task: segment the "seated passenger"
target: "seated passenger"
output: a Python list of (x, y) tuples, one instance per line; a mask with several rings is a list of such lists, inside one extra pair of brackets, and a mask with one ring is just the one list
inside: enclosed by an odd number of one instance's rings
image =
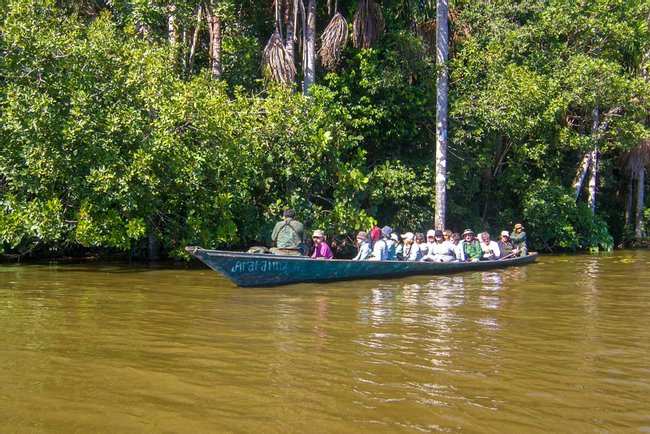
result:
[[(393, 247), (389, 249), (389, 260), (403, 260), (403, 245), (401, 244), (399, 236), (393, 232), (391, 235), (391, 240)], [(392, 250), (392, 255), (390, 254)]]
[(412, 261), (419, 261), (423, 256), (421, 251), (419, 245), (415, 243), (415, 236), (412, 232), (408, 232), (404, 234), (403, 233), (402, 237), (404, 241), (403, 254), (403, 260)]
[(454, 246), (451, 242), (444, 240), (444, 236), (442, 230), (437, 230), (433, 232), (433, 242), (428, 242), (428, 253), (420, 261), (446, 262), (450, 262), (455, 259), (454, 250)]
[[(425, 244), (421, 245), (421, 249), (423, 252), (423, 258), (427, 256), (430, 249), (430, 247), (432, 247), (435, 242), (435, 230), (431, 229), (432, 230), (428, 230), (426, 235)], [(417, 232), (416, 235), (417, 237)]]
[(459, 233), (452, 233), (451, 237), (450, 238), (451, 241), (454, 246), (454, 252), (455, 260), (460, 261), (461, 261), (461, 258), (464, 259), (463, 247), (461, 243), (461, 237)]
[(388, 242), (392, 229), (388, 226), (384, 226), (380, 231), (378, 239), (374, 241), (371, 256), (367, 259), (374, 261), (381, 261), (388, 260), (389, 254), (387, 240)]
[(492, 260), (500, 258), (501, 254), (500, 250), (497, 243), (493, 241), (491, 241), (490, 236), (488, 232), (484, 232), (480, 234), (481, 241), (480, 245), (483, 252), (482, 260)]
[(481, 247), (479, 241), (475, 239), (475, 233), (471, 229), (467, 229), (462, 233), (463, 241), (459, 244), (461, 244), (462, 256), (457, 258), (460, 262), (470, 262), (479, 261), (483, 255), (483, 252)]
[(424, 233), (418, 233), (420, 232), (416, 233), (415, 234), (415, 244), (417, 244), (420, 250), (421, 254), (422, 257), (426, 255), (428, 252), (428, 245), (424, 236)]
[(358, 251), (357, 255), (352, 260), (367, 260), (372, 251), (371, 245), (366, 232), (365, 231), (361, 231), (357, 234), (356, 239), (357, 243)]
[(295, 219), (295, 211), (292, 209), (286, 209), (283, 213), (283, 220), (276, 224), (272, 232), (271, 239), (277, 245), (270, 250), (273, 254), (293, 255), (307, 255), (308, 253), (305, 242), (305, 231), (302, 223)]
[(513, 256), (516, 254), (514, 245), (512, 241), (510, 240), (510, 236), (509, 232), (504, 230), (501, 234), (500, 240), (497, 243), (503, 257), (509, 256)]
[(528, 251), (526, 241), (526, 235), (523, 225), (519, 224), (515, 224), (514, 230), (510, 237), (513, 243), (515, 248), (518, 252), (517, 256), (526, 256)]
[(331, 249), (326, 241), (326, 237), (323, 231), (319, 229), (314, 231), (312, 238), (314, 243), (314, 251), (310, 258), (317, 259), (332, 259), (333, 255)]

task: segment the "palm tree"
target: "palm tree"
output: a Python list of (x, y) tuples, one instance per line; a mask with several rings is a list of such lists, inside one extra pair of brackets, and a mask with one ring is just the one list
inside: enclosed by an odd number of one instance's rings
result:
[(268, 79), (289, 86), (294, 82), (296, 69), (294, 64), (293, 49), (288, 50), (281, 34), (282, 22), (282, 7), (286, 6), (286, 2), (282, 0), (274, 0), (276, 28), (264, 49), (262, 60), (262, 65)]
[(316, 26), (316, 0), (308, 0), (306, 14), (305, 40), (304, 49), (304, 56), (303, 69), (304, 75), (303, 90), (305, 95), (309, 95), (309, 88), (315, 81), (315, 56)]
[(436, 63), (438, 67), (437, 88), (436, 133), (436, 170), (435, 189), (436, 193), (435, 204), (435, 219), (434, 226), (439, 229), (445, 229), (446, 207), (447, 158), (448, 134), (448, 65), (447, 65), (449, 49), (448, 14), (448, 0), (437, 0)]

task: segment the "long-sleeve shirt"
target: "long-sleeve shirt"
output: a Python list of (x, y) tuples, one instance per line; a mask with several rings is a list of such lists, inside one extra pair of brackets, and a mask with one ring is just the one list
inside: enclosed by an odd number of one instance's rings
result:
[(424, 254), (419, 244), (414, 243), (410, 244), (405, 244), (404, 247), (403, 254), (404, 260), (411, 261), (419, 261), (424, 255)]
[(333, 258), (333, 254), (330, 247), (325, 241), (321, 241), (321, 242), (315, 245), (315, 248), (311, 258), (317, 259), (318, 258), (331, 259)]
[(464, 260), (467, 261), (474, 260), (478, 260), (482, 258), (483, 252), (479, 242), (475, 240), (468, 243), (467, 241), (463, 240), (461, 243), (463, 251), (465, 257)]
[(360, 244), (358, 253), (357, 254), (353, 259), (354, 260), (366, 260), (371, 253), (372, 249), (369, 241), (366, 240)]
[(520, 254), (524, 256), (527, 255), (526, 232), (522, 231), (519, 233), (515, 231), (511, 233), (510, 239), (513, 243), (515, 248), (520, 250)]
[(456, 257), (454, 251), (454, 245), (449, 241), (443, 241), (439, 243), (436, 242), (432, 243), (428, 243), (428, 254), (423, 257), (420, 261), (435, 261), (448, 262), (453, 261)]
[(388, 248), (385, 239), (378, 239), (374, 244), (372, 251), (372, 255), (368, 260), (379, 261), (388, 260)]

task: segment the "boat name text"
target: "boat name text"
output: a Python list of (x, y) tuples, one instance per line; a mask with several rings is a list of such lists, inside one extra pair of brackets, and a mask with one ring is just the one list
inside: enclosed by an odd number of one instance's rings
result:
[(287, 272), (287, 262), (264, 260), (252, 260), (250, 261), (237, 261), (232, 268), (232, 273), (257, 272)]

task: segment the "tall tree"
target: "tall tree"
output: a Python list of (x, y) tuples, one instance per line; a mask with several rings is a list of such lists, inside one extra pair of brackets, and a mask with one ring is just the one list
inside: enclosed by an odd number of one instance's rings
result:
[(209, 33), (209, 48), (210, 68), (211, 74), (213, 78), (221, 78), (222, 74), (222, 53), (223, 31), (223, 22), (217, 6), (214, 0), (208, 0), (205, 6), (206, 12), (206, 17)]
[(306, 19), (307, 21), (305, 30), (304, 57), (303, 65), (304, 81), (303, 90), (305, 95), (309, 95), (309, 87), (314, 84), (315, 80), (316, 27), (316, 0), (308, 0), (306, 14)]
[(439, 229), (445, 229), (446, 209), (447, 158), (448, 134), (448, 63), (449, 44), (448, 21), (448, 0), (437, 0), (437, 22), (436, 45), (436, 61), (438, 70), (437, 83), (436, 136), (436, 163), (435, 186), (435, 219), (434, 226)]

